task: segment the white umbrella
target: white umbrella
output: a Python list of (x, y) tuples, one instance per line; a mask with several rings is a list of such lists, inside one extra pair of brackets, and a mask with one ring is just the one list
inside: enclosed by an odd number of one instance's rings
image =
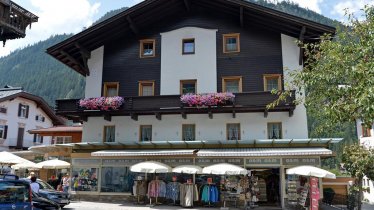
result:
[(12, 166), (11, 167), (11, 168), (16, 170), (23, 169), (33, 170), (37, 170), (41, 169), (41, 167), (37, 165), (37, 164), (30, 161), (27, 162), (16, 164)]
[(178, 166), (172, 169), (172, 172), (178, 173), (195, 174), (200, 174), (202, 172), (202, 168), (198, 166), (194, 165), (180, 165), (182, 166)]
[(0, 152), (0, 165), (11, 165), (20, 163), (29, 162), (31, 162), (27, 160), (11, 153), (10, 152), (2, 151), (4, 152)]
[(208, 174), (225, 175), (245, 175), (249, 172), (247, 170), (239, 166), (234, 165), (226, 163), (219, 163), (221, 164), (217, 164), (209, 166), (203, 168), (202, 173), (204, 174)]
[(314, 177), (325, 178), (336, 179), (336, 175), (326, 170), (311, 166), (298, 166), (286, 170), (286, 174), (293, 175), (311, 176)]
[(70, 168), (70, 163), (60, 160), (56, 159), (55, 159), (53, 160), (49, 160), (38, 163), (35, 165), (42, 167), (40, 168), (49, 169), (61, 169)]
[(153, 161), (146, 161), (134, 165), (130, 167), (130, 171), (134, 172), (151, 173), (167, 173), (172, 171), (170, 166), (167, 165), (159, 162)]

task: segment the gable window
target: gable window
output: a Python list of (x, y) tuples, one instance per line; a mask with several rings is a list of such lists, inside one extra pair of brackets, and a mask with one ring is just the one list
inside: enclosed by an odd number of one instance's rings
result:
[(362, 126), (362, 137), (371, 137), (371, 132), (370, 131), (371, 129), (363, 125)]
[(270, 75), (265, 75), (263, 76), (264, 80), (264, 91), (269, 91), (276, 90), (278, 91), (282, 89), (281, 84), (281, 75), (279, 74), (268, 74)]
[(222, 77), (222, 92), (227, 92), (238, 93), (242, 92), (242, 77), (240, 76), (232, 76), (228, 77)]
[(153, 96), (154, 94), (154, 81), (139, 81), (139, 96)]
[(238, 33), (234, 33), (232, 34), (224, 34), (223, 37), (223, 52), (226, 53), (233, 53), (240, 52), (240, 34)]
[(140, 57), (143, 58), (150, 57), (154, 57), (155, 55), (155, 39), (143, 39), (145, 40), (140, 40)]
[(59, 136), (55, 137), (55, 144), (65, 144), (72, 143), (72, 136)]
[(185, 141), (192, 141), (196, 140), (195, 137), (195, 124), (183, 124), (182, 127), (182, 140)]
[(45, 122), (45, 117), (41, 115), (36, 115), (35, 118), (35, 120), (41, 122)]
[(267, 125), (268, 135), (268, 139), (282, 139), (282, 124), (280, 123), (268, 123)]
[(241, 139), (240, 134), (240, 124), (238, 123), (230, 123), (226, 125), (227, 140), (239, 140)]
[(19, 103), (18, 115), (19, 117), (24, 118), (28, 118), (29, 111), (29, 107), (28, 105), (20, 104)]
[(103, 141), (106, 142), (115, 142), (115, 126), (104, 126), (104, 136), (103, 134), (104, 138)]
[(191, 38), (193, 39), (183, 39), (183, 45), (182, 54), (194, 54), (195, 52), (195, 39)]
[(6, 114), (7, 112), (7, 108), (3, 107), (0, 107), (0, 113), (2, 113)]
[(197, 80), (181, 80), (180, 83), (180, 91), (181, 95), (189, 93), (195, 94), (197, 91), (196, 92), (197, 87), (196, 89), (197, 84)]
[(104, 85), (104, 89), (103, 96), (106, 97), (111, 97), (118, 96), (119, 88), (119, 83), (117, 82), (105, 82)]
[(152, 141), (152, 125), (141, 125), (140, 128), (140, 141), (143, 142), (148, 141)]
[(6, 125), (0, 125), (0, 139), (6, 139), (7, 138), (7, 134), (8, 126)]

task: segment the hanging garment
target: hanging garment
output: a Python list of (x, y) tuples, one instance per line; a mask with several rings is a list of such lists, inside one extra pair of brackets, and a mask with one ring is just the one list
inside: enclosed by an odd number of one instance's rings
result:
[(196, 184), (183, 184), (181, 185), (180, 186), (180, 205), (184, 207), (192, 207), (194, 201), (198, 201), (199, 196)]
[(204, 185), (202, 188), (201, 201), (208, 203), (211, 202), (211, 203), (218, 202), (219, 200), (219, 195), (218, 188), (214, 185)]
[(148, 185), (148, 197), (165, 197), (166, 195), (166, 186), (165, 182), (164, 182), (160, 180), (152, 180)]
[(169, 199), (173, 200), (175, 202), (177, 200), (179, 200), (180, 192), (180, 183), (178, 182), (169, 182), (166, 186), (166, 198)]

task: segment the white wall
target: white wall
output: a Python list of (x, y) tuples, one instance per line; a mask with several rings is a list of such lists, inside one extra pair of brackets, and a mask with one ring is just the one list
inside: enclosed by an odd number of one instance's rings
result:
[[(292, 84), (292, 79), (289, 73), (292, 71), (301, 71), (303, 67), (302, 65), (299, 65), (299, 48), (296, 43), (296, 39), (287, 35), (281, 34), (282, 52), (282, 59), (284, 71), (284, 83), (286, 89), (296, 89), (288, 84)], [(295, 124), (295, 129), (297, 125), (297, 130), (304, 135), (308, 136), (307, 118), (305, 105), (301, 104), (296, 107), (292, 118)], [(296, 98), (304, 97), (304, 92), (301, 96), (297, 94)]]
[(371, 129), (370, 130), (371, 136), (369, 137), (363, 137), (362, 130), (362, 121), (360, 120), (356, 120), (357, 135), (360, 141), (360, 144), (363, 145), (368, 148), (374, 148), (374, 124), (373, 124)]
[(85, 98), (97, 97), (101, 97), (102, 83), (103, 66), (104, 52), (104, 46), (102, 46), (92, 51), (91, 52), (91, 57), (88, 61), (87, 63), (90, 71), (90, 75), (86, 77)]
[[(8, 126), (7, 138), (4, 142), (2, 146), (16, 146), (17, 144), (18, 129), (20, 124), (24, 124), (25, 128), (24, 138), (23, 143), (23, 147), (28, 147), (36, 145), (41, 145), (39, 144), (34, 144), (33, 139), (34, 135), (27, 132), (29, 130), (35, 129), (39, 127), (45, 128), (54, 126), (53, 125), (51, 120), (48, 116), (40, 107), (38, 108), (35, 102), (19, 97), (11, 101), (5, 101), (0, 104), (0, 106), (4, 106), (7, 107), (7, 114), (0, 113), (0, 124)], [(24, 105), (29, 105), (29, 114), (27, 119), (18, 117), (18, 111), (19, 103), (26, 104)], [(35, 120), (35, 116), (40, 114), (45, 117), (45, 121), (43, 122)], [(51, 143), (51, 137), (43, 137), (43, 144), (47, 145)]]
[[(180, 94), (180, 80), (197, 79), (197, 93), (204, 93), (217, 92), (217, 84), (216, 41), (216, 34), (217, 30), (192, 27), (185, 27), (172, 31), (161, 33), (162, 40), (161, 43), (161, 87), (160, 91), (161, 95), (167, 95)], [(182, 39), (195, 38), (195, 54), (182, 55)]]
[(103, 125), (116, 125), (116, 142), (130, 142), (139, 140), (139, 125), (152, 125), (152, 141), (177, 141), (181, 140), (182, 124), (196, 124), (196, 139), (201, 140), (226, 140), (226, 123), (240, 123), (241, 127), (241, 140), (263, 139), (267, 139), (267, 122), (282, 122), (282, 126), (283, 138), (307, 138), (307, 134), (302, 129), (296, 129), (298, 122), (294, 120), (294, 117), (288, 117), (288, 112), (280, 112), (276, 113), (270, 113), (266, 119), (263, 113), (237, 113), (236, 118), (232, 118), (232, 114), (213, 114), (213, 119), (209, 119), (208, 114), (193, 114), (187, 115), (187, 119), (183, 119), (180, 115), (163, 115), (161, 121), (157, 120), (154, 116), (139, 116), (137, 121), (132, 120), (129, 116), (113, 117), (111, 122), (103, 120), (103, 117), (89, 117), (87, 122), (83, 124), (83, 133), (82, 142), (101, 142), (103, 138)]

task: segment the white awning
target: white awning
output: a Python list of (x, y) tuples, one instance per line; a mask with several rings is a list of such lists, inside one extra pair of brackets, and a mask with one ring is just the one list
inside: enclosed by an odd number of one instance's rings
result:
[(328, 149), (324, 148), (228, 148), (226, 149), (202, 149), (198, 151), (197, 156), (204, 157), (220, 157), (231, 156), (244, 157), (248, 156), (252, 157), (252, 156), (256, 157), (263, 156), (279, 156), (314, 155), (332, 155), (332, 151)]
[(163, 156), (182, 155), (193, 155), (195, 150), (191, 149), (189, 150), (106, 150), (94, 152), (91, 153), (91, 156), (108, 156), (112, 157), (117, 156)]

